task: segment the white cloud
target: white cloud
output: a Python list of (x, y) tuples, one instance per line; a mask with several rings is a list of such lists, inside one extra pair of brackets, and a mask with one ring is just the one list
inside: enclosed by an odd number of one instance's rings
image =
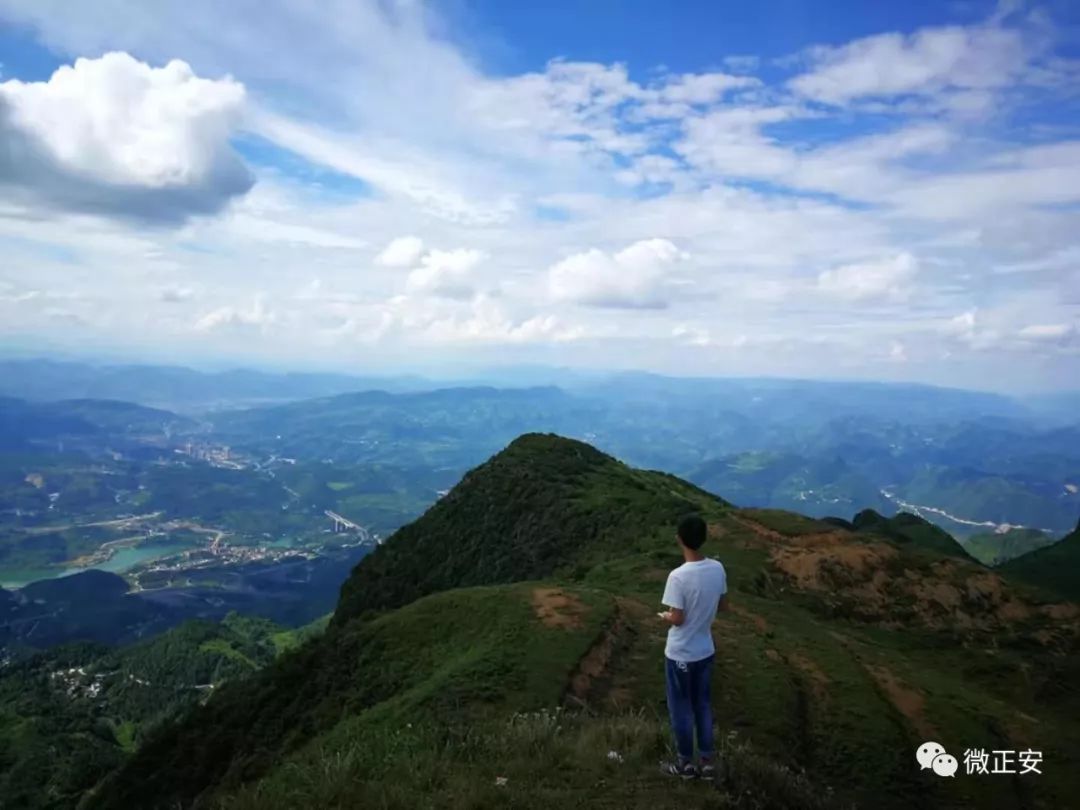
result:
[(278, 314), (266, 308), (264, 296), (260, 294), (255, 297), (250, 308), (235, 307), (226, 305), (208, 312), (197, 319), (193, 326), (194, 330), (198, 332), (207, 332), (229, 327), (253, 327), (262, 329), (278, 321)]
[(754, 78), (721, 73), (708, 73), (704, 74), (686, 74), (669, 77), (663, 85), (656, 91), (662, 100), (670, 102), (679, 102), (696, 105), (704, 105), (718, 101), (732, 90), (761, 85), (760, 81)]
[(899, 186), (887, 198), (906, 214), (940, 220), (985, 218), (992, 223), (1000, 217), (1002, 211), (1022, 211), (1033, 207), (1068, 204), (1080, 200), (1080, 142), (1063, 142), (1050, 147), (1026, 147), (995, 155), (976, 170), (934, 173)]
[(489, 295), (481, 293), (466, 301), (452, 301), (405, 295), (396, 296), (370, 312), (349, 318), (330, 331), (334, 340), (359, 340), (366, 343), (385, 345), (400, 342), (408, 345), (439, 346), (468, 344), (483, 345), (514, 344), (559, 344), (582, 339), (590, 334), (584, 327), (567, 323), (559, 316), (549, 313), (526, 315), (516, 315), (509, 313), (503, 303)]
[(1077, 329), (1069, 324), (1034, 324), (1023, 327), (1018, 331), (1018, 335), (1021, 339), (1036, 342), (1047, 342), (1058, 343), (1067, 341), (1075, 335)]
[(548, 342), (563, 343), (581, 339), (587, 333), (580, 327), (567, 325), (555, 315), (537, 315), (518, 320), (511, 319), (496, 301), (482, 294), (473, 301), (470, 313), (464, 317), (452, 317), (431, 320), (421, 331), (422, 339), (436, 343), (459, 343), (463, 342), (492, 343), (539, 343)]
[(761, 126), (790, 120), (806, 113), (790, 106), (768, 107), (727, 107), (702, 116), (689, 118), (684, 124), (684, 138), (676, 144), (676, 148), (688, 161), (696, 166), (728, 175), (740, 177), (778, 177), (792, 172), (797, 164), (797, 155), (761, 132)]
[(420, 258), (423, 252), (423, 242), (420, 238), (413, 236), (403, 236), (392, 239), (375, 259), (376, 264), (387, 267), (398, 268), (405, 268), (414, 266)]
[(248, 121), (253, 130), (269, 140), (315, 163), (363, 180), (393, 195), (416, 203), (425, 212), (459, 224), (492, 224), (506, 221), (516, 208), (515, 193), (498, 190), (484, 193), (484, 189), (494, 183), (487, 176), (492, 172), (487, 165), (477, 166), (473, 172), (459, 170), (457, 161), (418, 153), (395, 140), (375, 141), (292, 120), (265, 110), (256, 110), (249, 115)]
[(934, 92), (951, 88), (968, 90), (1001, 87), (1019, 77), (1028, 61), (1028, 50), (1021, 32), (994, 26), (958, 27), (923, 28), (911, 34), (887, 33), (859, 39), (838, 47), (816, 47), (807, 53), (814, 69), (790, 81), (790, 87), (799, 94), (815, 100), (832, 104), (842, 104), (854, 99)]
[(430, 250), (420, 258), (420, 265), (409, 274), (406, 285), (409, 292), (455, 299), (467, 299), (475, 293), (475, 281), (472, 275), (473, 269), (486, 258), (484, 252), (474, 249), (460, 248), (453, 250)]
[(159, 69), (138, 61), (125, 53), (108, 53), (97, 59), (79, 59), (71, 66), (60, 66), (47, 82), (6, 81), (0, 84), (0, 181), (37, 204), (149, 220), (180, 221), (193, 214), (214, 212), (252, 186), (252, 177), (229, 144), (244, 103), (244, 87), (231, 79), (210, 80), (197, 77), (186, 63), (175, 59)]
[(817, 280), (818, 289), (824, 293), (851, 301), (864, 302), (879, 300), (904, 300), (910, 293), (910, 283), (918, 270), (917, 261), (910, 253), (900, 253), (894, 257), (840, 266), (820, 273)]
[(691, 327), (683, 325), (678, 325), (672, 329), (671, 336), (685, 345), (697, 347), (704, 347), (712, 345), (713, 341), (708, 330), (697, 327)]
[(688, 257), (667, 239), (654, 238), (637, 242), (612, 255), (596, 248), (572, 255), (556, 263), (548, 270), (548, 284), (551, 295), (556, 301), (569, 301), (589, 306), (634, 309), (659, 309), (667, 306), (670, 293), (668, 270), (674, 263)]

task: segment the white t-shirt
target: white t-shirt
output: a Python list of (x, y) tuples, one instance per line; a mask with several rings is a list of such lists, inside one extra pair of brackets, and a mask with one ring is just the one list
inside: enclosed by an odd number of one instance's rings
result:
[(716, 615), (720, 598), (727, 592), (726, 573), (723, 565), (718, 560), (704, 559), (699, 561), (687, 562), (675, 569), (669, 574), (661, 602), (666, 606), (683, 610), (684, 622), (678, 626), (669, 627), (665, 652), (666, 657), (675, 661), (692, 662), (701, 660), (713, 654), (715, 649), (711, 633), (711, 624)]

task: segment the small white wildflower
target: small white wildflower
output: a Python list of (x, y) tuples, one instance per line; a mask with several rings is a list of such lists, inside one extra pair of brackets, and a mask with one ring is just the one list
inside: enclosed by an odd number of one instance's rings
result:
[(508, 782), (508, 778), (504, 776), (497, 776), (495, 779), (495, 785), (499, 787), (505, 787)]
[(615, 761), (613, 762), (621, 763), (624, 761), (622, 756), (618, 751), (610, 750), (607, 755), (608, 760)]

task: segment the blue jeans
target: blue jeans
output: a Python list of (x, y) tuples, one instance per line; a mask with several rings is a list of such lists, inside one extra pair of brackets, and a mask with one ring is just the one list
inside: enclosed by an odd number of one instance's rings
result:
[(694, 753), (694, 732), (696, 727), (698, 750), (701, 757), (711, 757), (714, 753), (713, 724), (711, 706), (711, 678), (714, 660), (714, 654), (696, 662), (679, 662), (666, 658), (666, 694), (672, 728), (680, 763), (692, 761)]

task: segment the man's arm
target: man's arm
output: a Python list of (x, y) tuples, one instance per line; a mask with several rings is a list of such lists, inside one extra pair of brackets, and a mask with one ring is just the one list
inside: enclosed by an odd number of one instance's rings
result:
[(670, 609), (657, 614), (661, 619), (675, 626), (681, 626), (685, 620), (684, 605), (685, 601), (681, 590), (680, 583), (674, 572), (669, 574), (661, 602)]
[(728, 594), (726, 593), (721, 596), (718, 602), (717, 609), (717, 613), (728, 612), (730, 611), (730, 605), (728, 599)]

